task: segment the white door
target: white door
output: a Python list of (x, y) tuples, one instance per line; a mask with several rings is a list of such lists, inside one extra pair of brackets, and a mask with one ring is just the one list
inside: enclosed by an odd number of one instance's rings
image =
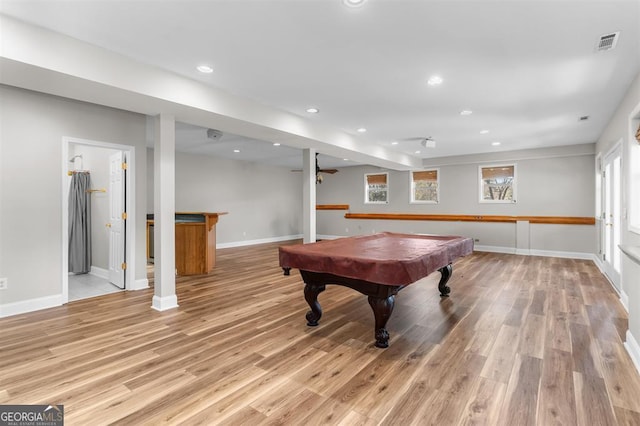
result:
[(125, 288), (125, 245), (126, 217), (125, 194), (125, 188), (126, 170), (124, 164), (124, 153), (120, 151), (110, 156), (109, 200), (110, 209), (108, 226), (109, 230), (109, 281), (120, 288)]
[(603, 166), (603, 216), (602, 220), (603, 228), (603, 261), (605, 272), (616, 288), (620, 290), (621, 256), (619, 248), (621, 232), (621, 152), (619, 145), (604, 157)]

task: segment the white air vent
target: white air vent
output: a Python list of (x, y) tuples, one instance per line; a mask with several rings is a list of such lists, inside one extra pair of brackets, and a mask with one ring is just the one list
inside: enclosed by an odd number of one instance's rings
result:
[(616, 33), (606, 34), (600, 37), (596, 47), (596, 51), (605, 51), (614, 49), (617, 43), (619, 36), (620, 32), (614, 32)]

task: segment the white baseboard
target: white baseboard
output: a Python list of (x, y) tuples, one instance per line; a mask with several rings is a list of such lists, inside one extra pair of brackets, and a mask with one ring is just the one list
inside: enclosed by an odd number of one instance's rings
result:
[(179, 307), (178, 306), (176, 294), (169, 296), (161, 297), (154, 295), (152, 299), (152, 308), (158, 311), (163, 311)]
[(623, 291), (622, 291), (619, 293), (621, 302), (628, 315), (629, 312), (629, 298), (627, 294)]
[(94, 266), (91, 266), (91, 268), (89, 274), (105, 279), (109, 280), (109, 271), (106, 269)]
[(489, 252), (501, 253), (510, 254), (516, 254), (516, 249), (512, 247), (487, 246), (483, 245), (474, 245), (474, 251)]
[(528, 254), (534, 256), (552, 257), (565, 258), (576, 259), (593, 260), (594, 256), (594, 253), (574, 252), (555, 251), (543, 250), (539, 250), (531, 249)]
[(316, 236), (316, 240), (330, 240), (339, 238), (343, 238), (343, 236), (329, 235), (317, 234)]
[(632, 360), (635, 366), (637, 371), (640, 372), (640, 346), (633, 336), (629, 330), (627, 330), (626, 335), (626, 340), (624, 345)]
[(261, 244), (277, 242), (299, 239), (303, 238), (303, 234), (295, 234), (297, 235), (292, 235), (277, 237), (273, 237), (261, 239), (241, 241), (225, 243), (220, 243), (216, 244), (216, 248), (219, 249), (238, 247), (245, 246)]
[(8, 303), (0, 305), (0, 318), (46, 309), (63, 305), (62, 304), (62, 294), (49, 296), (26, 300), (12, 303)]
[(143, 278), (145, 279), (139, 279), (135, 280), (133, 284), (129, 287), (128, 285), (127, 290), (132, 290), (132, 291), (145, 289), (149, 288), (149, 282), (147, 278)]

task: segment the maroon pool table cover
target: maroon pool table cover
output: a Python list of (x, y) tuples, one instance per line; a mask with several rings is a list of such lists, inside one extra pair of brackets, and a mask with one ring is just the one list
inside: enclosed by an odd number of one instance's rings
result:
[(408, 285), (451, 263), (459, 257), (469, 254), (473, 251), (473, 239), (457, 236), (421, 235), (384, 232), (371, 235), (341, 238), (313, 243), (279, 247), (279, 256), (280, 266), (284, 268), (295, 268), (314, 272), (325, 273), (387, 285)]

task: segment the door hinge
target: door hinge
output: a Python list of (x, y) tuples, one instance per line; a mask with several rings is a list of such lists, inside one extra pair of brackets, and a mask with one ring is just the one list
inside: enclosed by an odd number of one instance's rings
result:
[(123, 162), (122, 164), (122, 168), (123, 170), (127, 170), (127, 163)]
[(606, 260), (606, 254), (603, 254), (603, 260), (607, 261)]
[(124, 270), (128, 269), (127, 268), (127, 266), (126, 262), (123, 262), (121, 265), (121, 269)]
[(127, 218), (127, 213), (125, 212), (123, 212), (121, 216), (123, 220), (126, 220)]

